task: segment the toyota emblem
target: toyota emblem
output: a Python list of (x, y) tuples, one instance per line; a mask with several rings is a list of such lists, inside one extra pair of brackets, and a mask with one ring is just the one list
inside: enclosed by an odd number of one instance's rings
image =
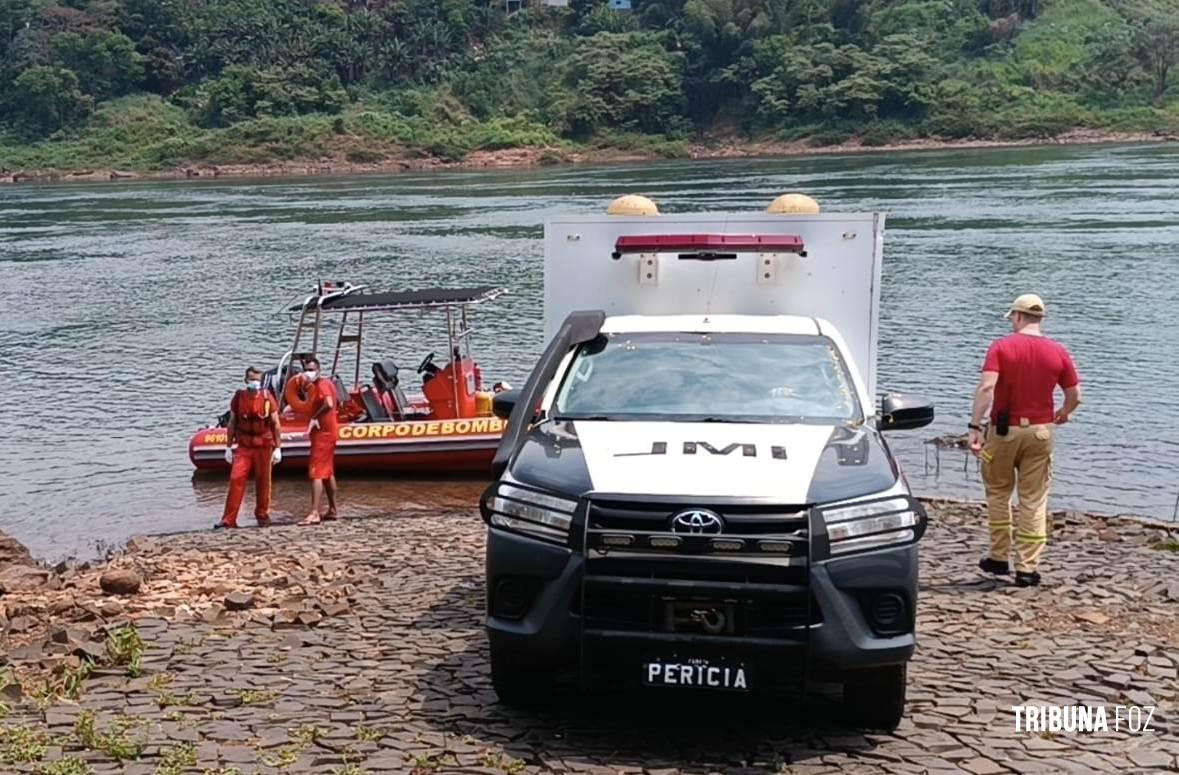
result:
[(722, 532), (724, 523), (720, 515), (708, 510), (698, 509), (692, 509), (675, 514), (671, 519), (671, 531), (675, 533), (698, 534), (717, 534)]

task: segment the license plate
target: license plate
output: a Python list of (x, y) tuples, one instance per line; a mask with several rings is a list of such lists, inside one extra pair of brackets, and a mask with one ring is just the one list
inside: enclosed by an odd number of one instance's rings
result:
[(749, 691), (749, 669), (743, 664), (720, 663), (702, 659), (690, 659), (678, 661), (651, 661), (643, 664), (643, 674), (644, 684), (651, 686), (669, 686), (740, 691)]

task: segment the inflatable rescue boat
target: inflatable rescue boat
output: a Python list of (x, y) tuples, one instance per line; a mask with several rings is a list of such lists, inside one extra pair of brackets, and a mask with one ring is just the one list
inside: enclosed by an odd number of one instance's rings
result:
[[(327, 318), (338, 316), (334, 357), (319, 360), (336, 388), (339, 425), (334, 467), (339, 471), (357, 471), (431, 473), (488, 471), (506, 422), (492, 414), (492, 390), (485, 390), (480, 366), (471, 358), (467, 307), (494, 299), (506, 291), (501, 288), (433, 289), (376, 293), (349, 283), (319, 283), (313, 293), (287, 310), (299, 318), (292, 345), (276, 367), (263, 373), (263, 388), (272, 391), (279, 403), (283, 433), (281, 470), (306, 470), (309, 456), (310, 383), (302, 375), (305, 360), (316, 354)], [(391, 360), (369, 362), (366, 370), (363, 350), (366, 315), (431, 311), (445, 313), (448, 363), (435, 364), (436, 353), (429, 353), (416, 367), (421, 389), (406, 392), (403, 370)], [(228, 411), (212, 425), (196, 432), (189, 444), (189, 458), (198, 470), (229, 471), (225, 458)], [(346, 359), (355, 363), (348, 383), (337, 373), (347, 349), (355, 347)]]

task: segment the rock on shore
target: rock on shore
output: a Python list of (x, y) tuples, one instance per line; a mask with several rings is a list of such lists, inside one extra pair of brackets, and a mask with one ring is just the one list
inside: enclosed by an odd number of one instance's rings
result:
[[(483, 630), (483, 524), (473, 512), (358, 520), (313, 528), (279, 528), (140, 539), (106, 566), (51, 574), (42, 587), (5, 594), (5, 653), (20, 684), (4, 690), (12, 712), (0, 728), (0, 751), (13, 751), (13, 741), (45, 740), (41, 761), (79, 759), (96, 773), (223, 770), (272, 772), (671, 773), (680, 771), (834, 773), (1171, 771), (1178, 765), (1179, 733), (1175, 723), (1179, 662), (1179, 552), (1151, 549), (1164, 533), (1139, 522), (1057, 514), (1040, 589), (1023, 589), (980, 575), (974, 565), (985, 546), (985, 519), (979, 506), (932, 503), (930, 528), (923, 542), (918, 654), (911, 665), (907, 719), (893, 735), (842, 727), (829, 698), (786, 698), (766, 708), (675, 695), (672, 704), (605, 700), (560, 703), (544, 712), (524, 713), (499, 706), (490, 685)], [(1154, 705), (1153, 732), (1092, 735), (1015, 732), (1013, 704)], [(105, 595), (100, 578), (114, 570), (134, 572), (142, 582), (137, 593)], [(65, 687), (87, 658), (94, 662), (75, 699), (44, 690), (47, 679)], [(131, 670), (126, 622), (134, 622), (141, 649)]]

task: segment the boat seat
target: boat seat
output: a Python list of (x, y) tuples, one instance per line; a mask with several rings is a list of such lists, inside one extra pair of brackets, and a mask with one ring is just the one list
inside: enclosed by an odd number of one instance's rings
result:
[(360, 395), (370, 421), (375, 422), (386, 421), (390, 419), (390, 415), (378, 397), (375, 391), (370, 387), (366, 387), (361, 390)]
[(350, 393), (339, 376), (333, 374), (331, 381), (336, 390), (337, 398), (337, 407), (342, 406), (350, 400)]
[(410, 406), (408, 399), (401, 387), (399, 381), (399, 369), (395, 363), (391, 361), (375, 362), (372, 367), (375, 388), (390, 397), (393, 404), (392, 419), (403, 419)]

